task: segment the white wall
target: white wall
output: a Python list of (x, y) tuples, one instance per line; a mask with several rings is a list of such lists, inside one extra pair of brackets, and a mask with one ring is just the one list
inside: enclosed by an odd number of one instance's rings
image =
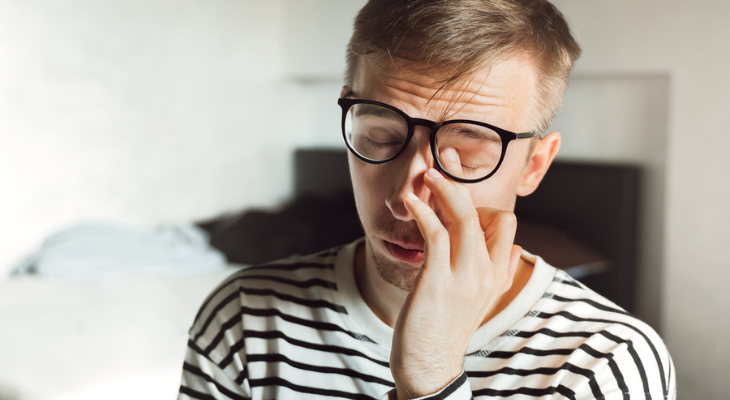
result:
[[(102, 218), (143, 226), (205, 217), (236, 208), (275, 204), (288, 196), (291, 183), (289, 152), (294, 146), (340, 145), (336, 123), (343, 50), (353, 14), (363, 1), (319, 0), (271, 0), (264, 2), (248, 0), (168, 0), (115, 2), (28, 0), (23, 2), (0, 0), (0, 241), (0, 273), (51, 231), (77, 221)], [(644, 306), (652, 308), (652, 297), (662, 293), (661, 329), (677, 364), (680, 394), (684, 398), (724, 398), (729, 390), (730, 346), (724, 336), (730, 327), (730, 319), (723, 316), (730, 303), (725, 287), (730, 278), (730, 265), (722, 252), (730, 237), (730, 184), (723, 167), (730, 140), (724, 129), (730, 104), (730, 3), (723, 0), (682, 1), (678, 0), (613, 1), (554, 0), (573, 23), (585, 52), (576, 69), (577, 76), (664, 76), (669, 82), (666, 150), (662, 157), (666, 165), (664, 176), (663, 233), (657, 243), (663, 249), (661, 281), (641, 277), (650, 298)], [(271, 113), (284, 103), (301, 105), (290, 113)]]
[(556, 4), (573, 23), (585, 51), (576, 72), (618, 72), (667, 74), (670, 78), (666, 181), (667, 185), (664, 208), (664, 239), (662, 332), (676, 362), (680, 397), (695, 399), (725, 399), (730, 388), (727, 375), (730, 370), (730, 347), (724, 333), (730, 329), (730, 320), (724, 311), (730, 307), (726, 284), (730, 278), (730, 264), (724, 254), (730, 235), (730, 181), (724, 171), (724, 161), (730, 146), (730, 137), (725, 133), (730, 102), (730, 26), (726, 23), (730, 15), (730, 3), (722, 0), (682, 1), (677, 0), (645, 1), (615, 0), (611, 2), (556, 0)]
[(329, 0), (214, 0), (169, 0), (112, 2), (31, 0), (23, 2), (0, 0), (0, 250), (0, 278), (51, 233), (78, 222), (101, 219), (149, 228), (163, 223), (197, 220), (250, 207), (272, 207), (288, 199), (292, 188), (291, 150), (296, 147), (322, 145), (341, 146), (336, 99), (340, 91), (344, 49), (349, 37), (351, 20), (363, 1), (338, 2)]
[(0, 4), (0, 226), (0, 275), (50, 232), (78, 221), (104, 219), (142, 226), (201, 218), (244, 206), (269, 204), (285, 197), (289, 189), (288, 151), (280, 145), (288, 139), (278, 136), (279, 126), (266, 119), (277, 106), (284, 68), (283, 55), (282, 1), (215, 0), (211, 2), (187, 0), (139, 0), (119, 2), (29, 0), (21, 2), (2, 0)]
[(635, 165), (641, 168), (640, 179), (637, 262), (635, 274), (636, 281), (635, 314), (658, 330), (662, 329), (661, 312), (661, 280), (663, 276), (665, 195), (666, 191), (666, 177), (667, 129), (670, 79), (666, 73), (599, 73), (575, 72), (564, 99), (564, 106), (549, 129), (561, 132), (563, 140), (558, 158), (577, 160)]

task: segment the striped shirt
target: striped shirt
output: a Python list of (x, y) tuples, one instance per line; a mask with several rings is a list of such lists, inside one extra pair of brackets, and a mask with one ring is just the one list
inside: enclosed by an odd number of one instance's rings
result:
[[(393, 331), (372, 312), (360, 296), (353, 273), (354, 253), (359, 241), (343, 247), (301, 258), (291, 258), (265, 265), (244, 268), (225, 280), (203, 303), (191, 329), (178, 399), (376, 399), (385, 397), (395, 387), (388, 363)], [(525, 252), (522, 257), (535, 266), (528, 283), (506, 309), (478, 329), (471, 341), (464, 359), (464, 373), (440, 392), (427, 398), (451, 399), (473, 398), (675, 399), (674, 366), (663, 342), (650, 327), (541, 259)]]

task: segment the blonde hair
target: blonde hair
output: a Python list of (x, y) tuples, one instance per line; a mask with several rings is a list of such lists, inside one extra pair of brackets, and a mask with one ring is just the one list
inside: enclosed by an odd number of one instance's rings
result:
[(518, 53), (526, 53), (531, 57), (537, 72), (537, 85), (532, 118), (535, 133), (543, 134), (560, 108), (570, 72), (581, 51), (561, 13), (547, 0), (370, 0), (360, 11), (354, 20), (354, 31), (348, 46), (345, 84), (352, 87), (363, 56), (382, 66), (396, 59), (403, 60), (409, 66), (440, 77), (441, 89), (468, 80), (478, 72)]

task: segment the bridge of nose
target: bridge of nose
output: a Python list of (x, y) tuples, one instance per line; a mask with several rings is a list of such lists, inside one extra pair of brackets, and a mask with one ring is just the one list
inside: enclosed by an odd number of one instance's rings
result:
[(405, 198), (409, 192), (413, 193), (423, 201), (428, 202), (430, 198), (430, 192), (425, 185), (423, 178), (428, 169), (435, 166), (430, 144), (430, 128), (422, 127), (416, 127), (411, 142), (406, 150), (393, 162), (398, 170), (393, 172), (393, 185), (390, 194), (386, 200), (386, 204), (396, 218), (402, 220), (408, 220), (412, 219), (404, 205)]

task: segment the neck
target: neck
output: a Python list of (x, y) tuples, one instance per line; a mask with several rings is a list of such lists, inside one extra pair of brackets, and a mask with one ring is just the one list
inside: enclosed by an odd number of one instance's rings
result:
[[(368, 306), (379, 319), (392, 328), (394, 327), (399, 314), (409, 292), (395, 286), (387, 282), (378, 274), (373, 261), (367, 248), (367, 239), (357, 247), (355, 254), (354, 265), (355, 278), (359, 292)], [(512, 285), (508, 291), (498, 298), (494, 305), (485, 315), (481, 325), (485, 324), (505, 309), (520, 292), (528, 282), (533, 270), (533, 265), (523, 259), (520, 259)]]
[(377, 271), (370, 252), (366, 247), (370, 245), (366, 239), (358, 247), (355, 253), (354, 266), (355, 277), (358, 289), (365, 302), (377, 317), (389, 326), (393, 328), (405, 300), (410, 292), (404, 290), (385, 281)]

